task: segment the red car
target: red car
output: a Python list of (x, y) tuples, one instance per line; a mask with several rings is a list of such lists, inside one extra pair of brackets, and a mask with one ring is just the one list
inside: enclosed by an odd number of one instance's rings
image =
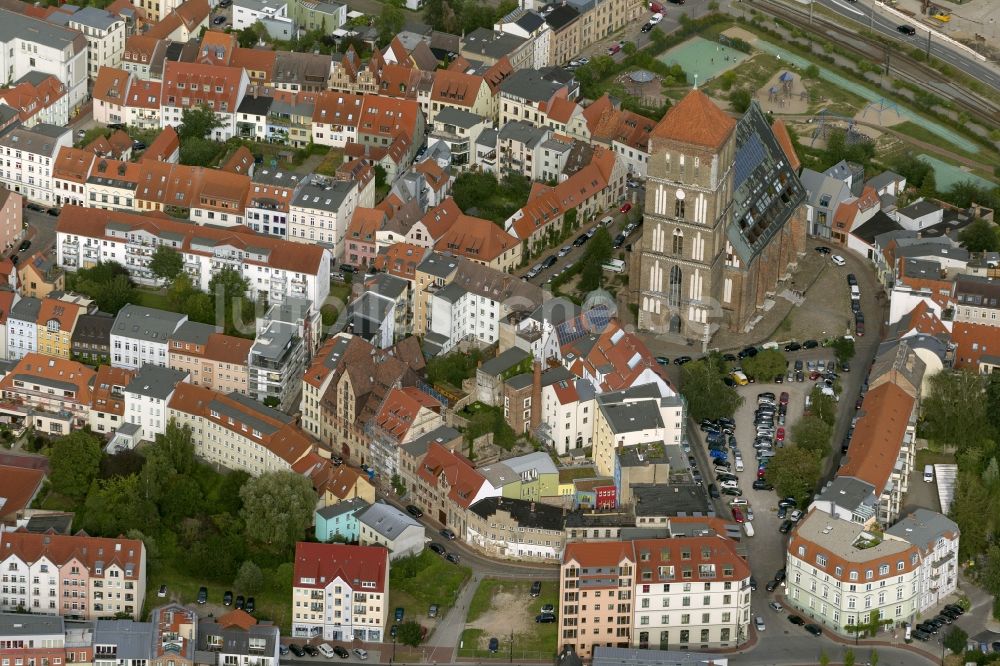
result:
[(776, 431), (776, 435), (775, 437), (777, 442), (783, 442), (785, 438), (785, 430), (783, 427), (779, 427)]
[(787, 405), (789, 401), (789, 393), (787, 392), (782, 392), (780, 395), (779, 401), (781, 405)]
[(632, 206), (632, 204), (627, 202), (621, 206), (620, 211), (622, 213), (627, 213), (631, 210)]
[(732, 512), (734, 520), (738, 523), (743, 523), (745, 519), (741, 510), (737, 507), (733, 507)]
[(815, 380), (819, 378), (821, 374), (817, 371), (812, 371), (809, 376), (810, 381), (811, 380)]
[(759, 468), (757, 472), (757, 478), (760, 479), (764, 479), (766, 476), (766, 468)]

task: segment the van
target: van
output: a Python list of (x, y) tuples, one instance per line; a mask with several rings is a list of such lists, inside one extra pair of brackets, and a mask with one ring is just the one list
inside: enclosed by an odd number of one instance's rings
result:
[(742, 524), (745, 533), (747, 537), (754, 537), (754, 530), (752, 524), (748, 521), (744, 521)]
[(625, 261), (618, 259), (612, 259), (601, 265), (603, 270), (618, 273), (623, 273), (625, 269)]
[(737, 457), (735, 460), (735, 467), (737, 472), (741, 472), (744, 471), (744, 465), (742, 457)]
[(601, 220), (600, 224), (605, 227), (609, 227), (613, 223), (614, 219), (611, 215), (605, 217)]
[(779, 347), (778, 342), (771, 341), (763, 344), (761, 347), (764, 350), (777, 350)]
[(860, 290), (857, 285), (853, 285), (850, 287), (851, 291), (851, 298), (855, 300), (860, 299)]
[(729, 502), (730, 506), (732, 507), (745, 506), (749, 505), (748, 499), (742, 498), (735, 498)]
[(748, 385), (749, 381), (747, 375), (741, 371), (733, 371), (730, 375), (731, 379), (739, 386), (744, 386)]
[(930, 483), (934, 483), (934, 470), (933, 465), (928, 464), (924, 466), (923, 478), (924, 482)]
[(324, 643), (317, 646), (318, 651), (327, 659), (332, 659), (336, 656), (332, 648), (329, 644)]

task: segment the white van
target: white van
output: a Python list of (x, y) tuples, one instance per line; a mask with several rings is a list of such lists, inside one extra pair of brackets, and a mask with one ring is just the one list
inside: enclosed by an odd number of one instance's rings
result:
[(764, 350), (778, 350), (779, 346), (777, 342), (771, 341), (765, 343), (760, 347)]
[(923, 478), (924, 482), (930, 483), (934, 482), (934, 466), (929, 464), (924, 466)]
[(625, 269), (625, 261), (618, 259), (611, 259), (602, 265), (602, 270), (618, 273), (623, 273)]
[(859, 300), (861, 295), (859, 287), (856, 285), (852, 285), (850, 289), (851, 289), (851, 296), (852, 300)]
[(741, 472), (744, 471), (744, 465), (742, 457), (739, 457), (735, 459), (735, 468), (737, 472)]
[(751, 523), (747, 521), (742, 523), (742, 525), (745, 533), (747, 537), (754, 537), (754, 529)]
[(745, 506), (749, 505), (749, 501), (745, 498), (739, 497), (740, 498), (735, 498), (729, 502), (730, 506), (735, 507), (741, 506)]
[(612, 225), (614, 221), (613, 217), (609, 215), (603, 218), (600, 223), (603, 226), (608, 227)]
[(335, 653), (329, 644), (324, 643), (317, 646), (318, 651), (325, 657), (328, 659), (332, 659), (335, 657)]

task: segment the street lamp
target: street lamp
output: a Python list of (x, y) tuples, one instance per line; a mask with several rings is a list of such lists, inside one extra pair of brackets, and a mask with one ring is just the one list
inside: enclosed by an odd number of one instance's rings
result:
[(396, 654), (396, 649), (397, 637), (395, 633), (394, 633), (392, 637), (393, 639), (393, 651), (392, 656), (390, 660), (390, 664), (393, 664), (395, 662)]

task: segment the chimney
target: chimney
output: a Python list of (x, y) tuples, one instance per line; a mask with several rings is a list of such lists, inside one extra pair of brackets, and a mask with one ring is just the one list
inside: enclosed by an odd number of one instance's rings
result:
[(536, 358), (533, 362), (533, 376), (531, 400), (530, 421), (530, 430), (535, 431), (540, 424), (541, 390), (541, 362)]

